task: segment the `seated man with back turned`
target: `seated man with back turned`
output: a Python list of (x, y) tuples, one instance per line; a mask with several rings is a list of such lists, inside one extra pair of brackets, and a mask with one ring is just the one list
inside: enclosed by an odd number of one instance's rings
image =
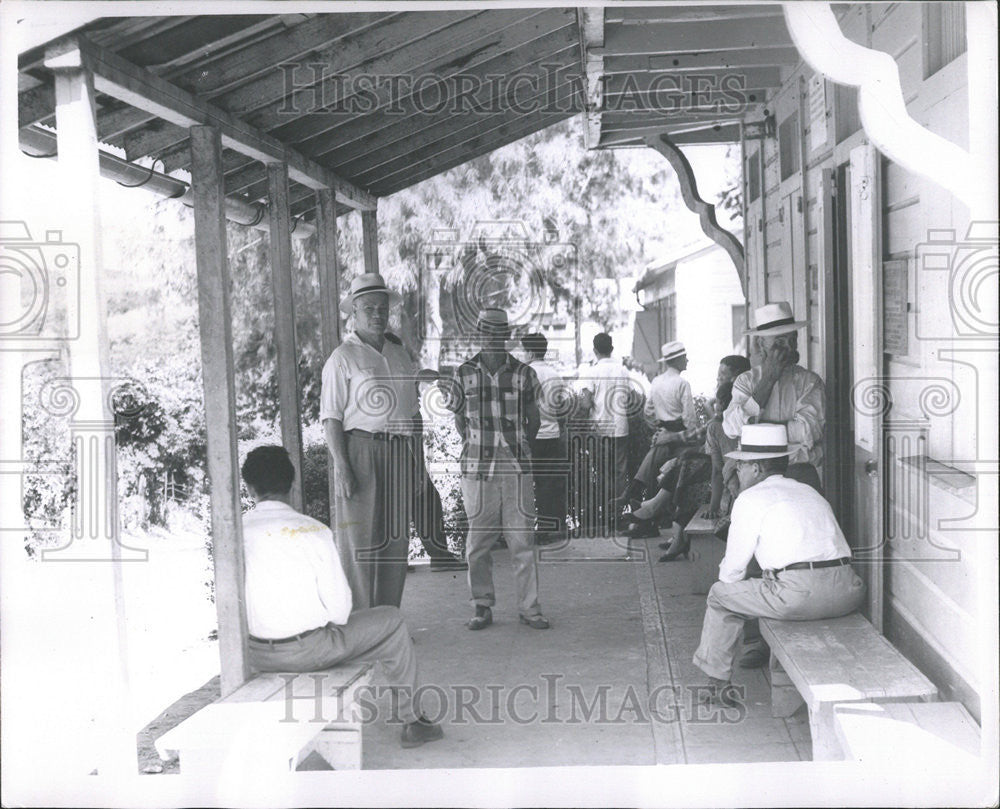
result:
[(414, 747), (443, 737), (443, 729), (420, 715), (412, 699), (418, 684), (417, 664), (410, 636), (398, 608), (386, 605), (352, 611), (352, 595), (329, 527), (293, 509), (288, 499), (295, 472), (285, 448), (278, 446), (260, 446), (249, 453), (241, 471), (256, 506), (242, 517), (245, 566), (245, 596), (249, 634), (249, 663), (259, 671), (311, 672), (350, 662), (381, 661), (388, 682), (398, 696), (399, 716), (404, 722), (401, 739), (402, 747)]
[[(720, 565), (719, 579), (709, 591), (700, 644), (692, 661), (709, 676), (708, 700), (731, 704), (732, 698), (726, 694), (744, 620), (763, 617), (784, 620), (815, 620), (843, 616), (859, 608), (864, 598), (864, 584), (850, 566), (850, 549), (827, 501), (811, 486), (783, 476), (794, 448), (789, 446), (785, 425), (745, 424), (741, 431), (740, 450), (726, 455), (735, 460), (742, 489), (734, 504), (725, 555)], [(747, 567), (754, 557), (763, 571), (763, 577), (746, 579)]]

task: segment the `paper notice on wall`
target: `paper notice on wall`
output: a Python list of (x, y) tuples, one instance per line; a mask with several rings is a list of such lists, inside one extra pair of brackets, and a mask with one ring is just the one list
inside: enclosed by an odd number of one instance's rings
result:
[(815, 151), (825, 145), (828, 139), (826, 98), (825, 89), (825, 79), (818, 75), (813, 75), (809, 81), (809, 100), (810, 138), (810, 150)]

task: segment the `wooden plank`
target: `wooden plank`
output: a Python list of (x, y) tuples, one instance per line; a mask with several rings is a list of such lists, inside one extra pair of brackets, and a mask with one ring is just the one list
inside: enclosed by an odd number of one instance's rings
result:
[(843, 704), (834, 706), (835, 727), (839, 741), (848, 757), (864, 763), (888, 766), (903, 764), (911, 766), (917, 761), (926, 762), (943, 771), (950, 765), (973, 763), (968, 760), (980, 757), (980, 729), (962, 705), (956, 702), (922, 703)]
[[(421, 102), (417, 94), (399, 88), (394, 96), (388, 88), (375, 90), (380, 113), (356, 116), (330, 114), (300, 121), (283, 131), (297, 143), (297, 147), (314, 159), (331, 160), (338, 164), (382, 146), (419, 136), (424, 130), (444, 122), (454, 123), (465, 102), (458, 102), (463, 89), (453, 82), (445, 85), (455, 91), (450, 103), (438, 114), (428, 112), (426, 102)], [(542, 64), (561, 66), (571, 62), (578, 67), (578, 47), (573, 26), (566, 23), (565, 17), (533, 19), (529, 25), (516, 26), (493, 38), (492, 42), (479, 48), (467, 64), (450, 59), (464, 65), (459, 73), (454, 63), (433, 69), (434, 74), (446, 78), (459, 75), (471, 90), (471, 99), (482, 99), (489, 109), (496, 89), (505, 85), (495, 81), (499, 75), (515, 76), (525, 72), (535, 73), (545, 82), (549, 69)], [(491, 53), (493, 58), (479, 59)]]
[(468, 151), (459, 150), (455, 156), (442, 157), (430, 162), (414, 173), (401, 173), (398, 177), (390, 181), (373, 183), (373, 192), (380, 196), (393, 193), (404, 188), (410, 187), (422, 181), (468, 161), (476, 156), (493, 150), (571, 117), (574, 112), (563, 112), (544, 115), (537, 113), (519, 118), (521, 126), (515, 130), (507, 128), (502, 134), (488, 140), (476, 148)]
[(364, 211), (362, 215), (362, 234), (365, 273), (379, 273), (377, 211)]
[[(217, 97), (215, 103), (218, 108), (248, 122), (248, 126), (265, 131), (289, 122), (300, 116), (321, 110), (334, 99), (339, 76), (362, 66), (367, 76), (391, 75), (392, 70), (383, 70), (379, 65), (399, 48), (474, 15), (478, 12), (456, 11), (430, 14), (400, 14), (386, 20), (358, 36), (340, 40), (328, 47), (313, 52), (305, 63), (287, 62), (284, 69), (272, 70), (254, 80), (236, 87)], [(131, 141), (132, 147), (141, 151), (158, 154), (176, 143), (176, 133), (147, 130)]]
[(298, 511), (303, 511), (303, 450), (300, 407), (301, 392), (298, 379), (298, 356), (295, 328), (296, 324), (291, 243), (290, 208), (287, 167), (282, 163), (272, 163), (267, 166), (268, 186), (269, 254), (275, 321), (274, 331), (281, 430), (283, 446), (288, 452), (295, 470), (295, 478), (291, 492), (291, 505)]
[[(390, 171), (387, 167), (363, 175), (366, 183), (380, 187), (400, 181), (442, 165), (450, 167), (458, 165), (560, 121), (576, 113), (575, 103), (578, 98), (578, 88), (574, 82), (566, 89), (557, 91), (554, 107), (556, 111), (549, 112), (544, 109), (519, 116), (497, 115), (487, 117), (461, 135), (459, 142), (455, 143), (455, 138), (448, 138), (446, 142), (453, 144), (439, 150), (431, 146), (420, 151), (426, 158), (408, 165), (400, 166), (398, 160)], [(407, 181), (403, 187), (410, 186), (412, 182)]]
[(928, 701), (937, 699), (937, 688), (860, 614), (854, 613), (845, 617), (815, 621), (779, 621), (768, 619), (760, 619), (761, 632), (812, 711), (822, 703), (867, 701), (916, 700)]
[(652, 23), (681, 23), (736, 20), (765, 17), (781, 17), (780, 5), (707, 5), (699, 7), (694, 5), (682, 6), (649, 6), (635, 7), (609, 6), (606, 13), (607, 24), (642, 25)]
[(246, 644), (247, 630), (245, 611), (242, 532), (236, 428), (236, 405), (230, 299), (231, 282), (229, 275), (222, 181), (220, 132), (212, 127), (193, 126), (190, 133), (200, 333), (207, 441), (207, 463), (210, 485), (212, 540), (221, 673), (221, 691), (224, 696), (234, 691), (247, 680), (250, 671)]
[[(340, 285), (340, 272), (337, 245), (337, 222), (335, 197), (331, 190), (323, 189), (316, 192), (316, 226), (318, 249), (319, 303), (322, 334), (322, 357), (324, 362), (341, 342)], [(331, 456), (328, 451), (324, 456), (327, 468), (330, 526), (335, 524), (334, 506), (335, 502), (335, 473)]]
[[(457, 116), (453, 110), (446, 109), (437, 114), (424, 113), (409, 98), (400, 102), (399, 115), (369, 115), (356, 119), (346, 126), (329, 130), (329, 136), (316, 141), (312, 156), (331, 166), (332, 170), (352, 178), (356, 183), (365, 184), (362, 173), (386, 163), (402, 160), (412, 163), (410, 156), (431, 146), (431, 152), (441, 140), (454, 143), (459, 133), (482, 132), (494, 127), (497, 116), (484, 114)], [(517, 103), (528, 109), (564, 102), (564, 95), (552, 96), (562, 92), (568, 80), (578, 87), (577, 65), (572, 60), (576, 53), (576, 45), (568, 43), (565, 49), (553, 54), (542, 54), (534, 65), (519, 67), (516, 72), (523, 76), (538, 68), (538, 89), (534, 94), (530, 89), (517, 95)], [(259, 192), (255, 168), (251, 163), (247, 168), (232, 175), (226, 189), (244, 186), (251, 197)], [(485, 111), (500, 103), (510, 107), (509, 101), (488, 96), (477, 100)]]
[(621, 73), (660, 72), (664, 71), (681, 72), (699, 71), (707, 69), (732, 69), (737, 71), (755, 67), (792, 67), (801, 60), (795, 47), (756, 47), (756, 48), (661, 55), (605, 55), (605, 73), (609, 75)]
[[(411, 171), (425, 161), (437, 159), (455, 148), (469, 148), (468, 144), (505, 127), (518, 124), (518, 120), (508, 115), (471, 116), (471, 124), (464, 126), (459, 125), (454, 118), (450, 118), (450, 127), (444, 126), (434, 129), (442, 133), (438, 139), (427, 142), (413, 142), (411, 150), (400, 153), (398, 149), (374, 151), (365, 164), (360, 161), (353, 162), (339, 170), (349, 173), (361, 183), (380, 182), (401, 172)], [(573, 79), (562, 82), (551, 91), (547, 90), (535, 97), (522, 100), (526, 108), (536, 105), (540, 108), (550, 107), (567, 109), (572, 105), (580, 84)]]
[(78, 64), (93, 72), (96, 89), (149, 112), (177, 126), (209, 125), (218, 129), (223, 145), (266, 163), (279, 162), (288, 164), (290, 177), (311, 188), (334, 188), (340, 201), (357, 208), (371, 208), (375, 203), (370, 194), (335, 176), (328, 170), (224, 111), (176, 87), (145, 70), (129, 63), (107, 50), (99, 49), (82, 37), (69, 37), (59, 42), (59, 60), (50, 64)]
[(778, 89), (781, 85), (781, 70), (776, 67), (759, 67), (755, 68), (702, 70), (698, 72), (683, 72), (671, 70), (610, 74), (605, 78), (603, 90), (605, 95), (614, 95), (626, 92), (655, 93), (666, 96), (681, 94), (705, 95), (711, 93), (718, 94), (721, 89), (729, 93), (747, 93), (764, 89)]
[(776, 22), (769, 18), (740, 20), (729, 25), (712, 22), (693, 22), (681, 26), (668, 23), (652, 23), (636, 26), (609, 26), (605, 33), (605, 56), (646, 54), (657, 55), (677, 53), (688, 54), (703, 51), (720, 51), (767, 47), (789, 47), (793, 45), (783, 20)]
[(645, 146), (644, 135), (649, 134), (667, 134), (674, 143), (679, 145), (716, 143), (721, 144), (736, 144), (740, 142), (739, 125), (735, 123), (727, 124), (711, 124), (704, 128), (690, 129), (684, 128), (679, 131), (657, 129), (646, 132), (638, 131), (634, 135), (624, 132), (610, 133), (602, 137), (600, 146), (611, 148), (618, 146)]
[[(352, 32), (385, 18), (384, 14), (331, 14), (320, 15), (289, 30), (282, 26), (276, 34), (230, 53), (219, 54), (213, 49), (211, 58), (206, 60), (203, 54), (198, 54), (197, 63), (193, 68), (186, 63), (165, 70), (156, 70), (158, 75), (206, 100), (213, 98), (239, 82), (250, 80), (266, 72), (275, 70), (279, 64), (306, 56), (314, 49), (328, 44)], [(124, 133), (154, 119), (141, 110), (130, 107), (101, 117), (98, 122), (102, 139), (113, 143)]]
[(599, 7), (582, 7), (578, 11), (580, 41), (584, 59), (583, 64), (587, 81), (584, 135), (586, 148), (593, 149), (598, 147), (601, 137), (601, 111), (603, 106), (604, 80), (604, 52), (605, 8)]

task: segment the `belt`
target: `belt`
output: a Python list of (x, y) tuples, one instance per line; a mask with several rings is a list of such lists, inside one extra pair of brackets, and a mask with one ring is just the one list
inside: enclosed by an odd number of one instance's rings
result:
[(378, 441), (388, 441), (394, 439), (406, 439), (412, 437), (408, 434), (384, 432), (374, 432), (358, 429), (352, 429), (344, 431), (347, 435), (362, 437)]
[(259, 638), (249, 634), (249, 640), (260, 643), (270, 644), (271, 645), (288, 643), (301, 640), (324, 628), (322, 627), (316, 627), (316, 628), (294, 635), (288, 637), (276, 639), (271, 639)]
[(804, 562), (794, 563), (773, 571), (776, 574), (784, 571), (804, 569), (819, 569), (840, 566), (844, 566), (850, 564), (850, 557), (843, 557), (838, 559), (813, 562)]

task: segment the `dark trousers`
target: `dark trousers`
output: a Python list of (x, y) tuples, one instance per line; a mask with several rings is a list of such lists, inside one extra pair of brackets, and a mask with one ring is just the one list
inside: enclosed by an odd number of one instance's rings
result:
[(568, 479), (568, 459), (566, 441), (561, 437), (545, 439), (535, 439), (531, 444), (537, 527), (540, 532), (562, 532), (566, 525)]

